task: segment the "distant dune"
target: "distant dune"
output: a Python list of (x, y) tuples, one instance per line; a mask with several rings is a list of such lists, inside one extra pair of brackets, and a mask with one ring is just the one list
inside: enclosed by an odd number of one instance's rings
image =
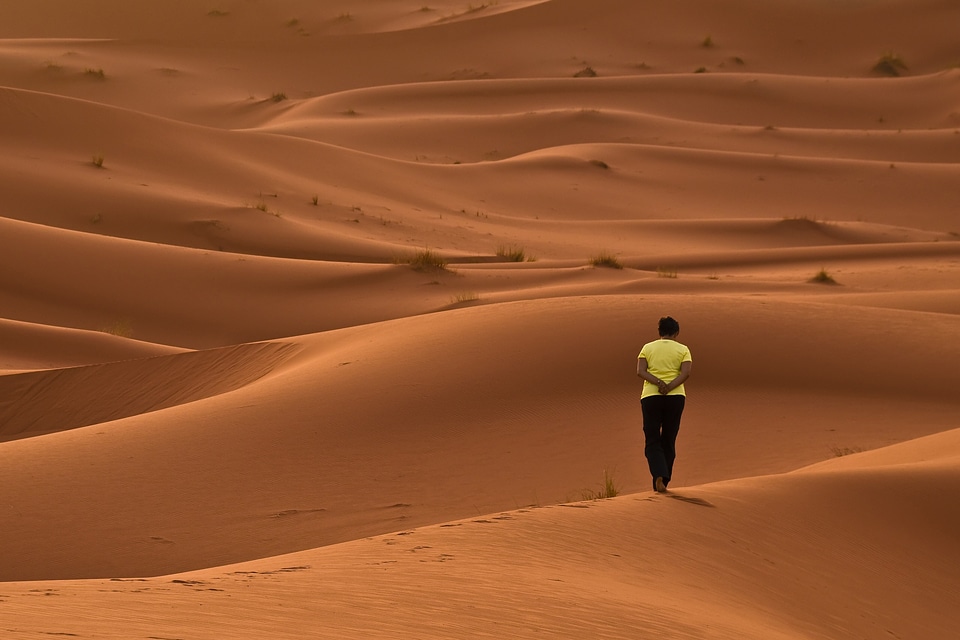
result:
[[(959, 536), (960, 375), (960, 5), (946, 0), (837, 2), (572, 0), (407, 3), (397, 0), (154, 2), (37, 0), (0, 7), (0, 543), (0, 634), (5, 638), (507, 638), (954, 639)], [(653, 494), (644, 456), (634, 358), (667, 313), (677, 318), (695, 361), (670, 493)], [(620, 495), (596, 500), (606, 476)]]

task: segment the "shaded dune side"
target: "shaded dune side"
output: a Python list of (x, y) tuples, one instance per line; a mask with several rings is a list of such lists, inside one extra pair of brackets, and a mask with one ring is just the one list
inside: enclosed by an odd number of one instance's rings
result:
[(852, 294), (847, 295), (841, 294), (834, 297), (833, 302), (846, 302), (866, 307), (890, 308), (909, 309), (919, 311), (954, 314), (960, 316), (960, 288), (950, 288), (930, 291), (913, 291), (909, 295), (899, 292)]
[(373, 265), (287, 260), (185, 249), (63, 230), (0, 218), (0, 230), (11, 242), (0, 255), (0, 299), (6, 315), (19, 320), (95, 329), (121, 319), (128, 321), (133, 336), (150, 342), (202, 349), (308, 333), (432, 310), (437, 304), (424, 304), (419, 295), (393, 299), (385, 294), (405, 284), (413, 290), (432, 278), (395, 265)]
[(905, 262), (915, 259), (927, 259), (931, 260), (960, 257), (960, 241), (946, 242), (923, 242), (901, 243), (895, 242), (852, 245), (801, 247), (785, 247), (774, 249), (758, 249), (708, 250), (693, 254), (689, 252), (677, 253), (661, 253), (639, 257), (629, 256), (623, 258), (624, 265), (647, 270), (655, 270), (664, 264), (686, 269), (699, 270), (720, 268), (765, 266), (795, 264), (799, 265), (820, 263), (841, 264), (848, 262), (859, 262), (899, 260)]
[(88, 331), (16, 321), (0, 317), (0, 373), (37, 369), (52, 369), (176, 353), (180, 349), (130, 339), (100, 331)]
[(280, 343), (255, 343), (137, 360), (0, 376), (0, 441), (68, 430), (167, 408), (238, 389), (266, 375), (296, 351), (295, 345)]
[(798, 469), (793, 473), (828, 473), (875, 468), (890, 466), (925, 463), (934, 461), (946, 464), (956, 461), (960, 456), (960, 428), (916, 438), (890, 446), (827, 460)]

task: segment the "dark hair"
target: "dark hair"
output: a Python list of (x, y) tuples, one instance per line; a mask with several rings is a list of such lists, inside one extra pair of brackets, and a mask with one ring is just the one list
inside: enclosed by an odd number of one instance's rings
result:
[(680, 330), (680, 325), (675, 319), (669, 316), (660, 318), (658, 327), (660, 337), (678, 334)]

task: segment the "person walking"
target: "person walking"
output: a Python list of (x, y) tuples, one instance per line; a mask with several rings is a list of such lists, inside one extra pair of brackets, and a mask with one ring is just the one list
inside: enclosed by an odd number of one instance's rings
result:
[(658, 325), (659, 339), (645, 344), (638, 356), (637, 375), (644, 380), (641, 396), (641, 404), (645, 442), (645, 454), (653, 481), (653, 487), (656, 492), (665, 492), (671, 479), (676, 453), (676, 441), (685, 404), (685, 391), (684, 382), (691, 376), (692, 358), (689, 348), (677, 341), (680, 330), (679, 324), (673, 317), (667, 316), (660, 319)]

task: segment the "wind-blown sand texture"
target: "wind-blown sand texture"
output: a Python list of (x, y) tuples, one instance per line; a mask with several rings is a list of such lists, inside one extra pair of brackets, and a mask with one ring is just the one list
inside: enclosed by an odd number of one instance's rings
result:
[[(951, 0), (675, 0), (324, 1), (34, 0), (0, 6), (0, 638), (510, 638), (953, 639), (960, 624), (960, 393), (960, 4)], [(671, 492), (654, 495), (643, 457), (635, 357), (667, 313), (679, 319), (695, 360)], [(607, 473), (622, 491), (616, 499), (592, 500)]]

